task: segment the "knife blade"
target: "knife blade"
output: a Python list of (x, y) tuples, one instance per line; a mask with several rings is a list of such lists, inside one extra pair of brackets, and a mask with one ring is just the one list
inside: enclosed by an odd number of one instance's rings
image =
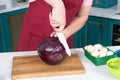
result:
[(66, 40), (65, 36), (64, 36), (63, 32), (56, 32), (57, 35), (59, 40), (63, 45), (66, 51), (67, 55), (71, 56), (71, 52)]

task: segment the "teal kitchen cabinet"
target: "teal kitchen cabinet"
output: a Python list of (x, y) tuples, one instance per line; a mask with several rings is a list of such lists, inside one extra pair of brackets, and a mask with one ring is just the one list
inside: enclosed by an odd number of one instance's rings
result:
[(1, 31), (1, 27), (0, 29), (0, 53), (2, 50), (2, 42)]
[(2, 22), (1, 21), (2, 21), (1, 17), (2, 17), (0, 13), (0, 53), (1, 52), (3, 48), (2, 43), (2, 37), (1, 30)]
[(120, 45), (120, 20), (109, 19), (108, 22), (108, 31), (107, 34), (108, 32), (107, 36), (108, 34), (107, 39), (108, 44), (107, 45), (111, 46), (111, 45), (115, 46), (113, 45)]
[(1, 26), (0, 27), (1, 33), (0, 37), (1, 35), (0, 43), (2, 43), (1, 47), (0, 48), (1, 48), (1, 52), (15, 51), (16, 49), (18, 39), (21, 27), (22, 22), (23, 20), (24, 14), (26, 11), (26, 9), (21, 9), (19, 10), (12, 11), (10, 12), (2, 13), (1, 16), (0, 20), (1, 24), (0, 22)]
[(86, 45), (93, 44), (91, 45), (99, 43), (105, 45), (107, 45), (107, 36), (106, 38), (107, 34), (107, 19), (98, 17), (90, 16), (86, 23), (85, 24), (83, 28), (74, 35), (73, 47), (84, 47)]
[(7, 40), (11, 37), (8, 36), (8, 32), (10, 32), (6, 30), (9, 30), (7, 28), (8, 24), (6, 22), (6, 17), (5, 19), (6, 15), (4, 13), (2, 14), (0, 14), (0, 52), (7, 51), (9, 51), (10, 47), (9, 49), (9, 40)]
[(84, 36), (83, 35), (84, 42), (84, 46), (87, 45), (91, 44), (95, 44), (99, 43), (105, 45), (108, 43), (106, 42), (107, 38), (106, 35), (107, 37), (107, 19), (103, 18), (90, 16), (88, 20), (85, 25)]
[(83, 47), (84, 41), (83, 37), (84, 33), (84, 27), (81, 29), (73, 35), (73, 46), (74, 48)]

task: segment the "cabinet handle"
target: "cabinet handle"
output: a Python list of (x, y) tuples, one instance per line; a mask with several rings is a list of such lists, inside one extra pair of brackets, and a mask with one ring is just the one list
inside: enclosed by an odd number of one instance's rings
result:
[(118, 38), (113, 40), (116, 42), (119, 42), (120, 44), (120, 38)]
[(102, 32), (104, 32), (104, 22), (102, 22), (101, 27)]

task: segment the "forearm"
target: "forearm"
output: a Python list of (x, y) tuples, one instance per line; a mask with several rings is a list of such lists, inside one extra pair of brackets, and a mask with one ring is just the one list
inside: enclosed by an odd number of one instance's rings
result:
[(86, 21), (88, 17), (89, 16), (77, 16), (64, 30), (65, 31), (63, 31), (66, 37), (67, 38), (75, 33), (82, 28)]
[(82, 6), (79, 13), (71, 22), (64, 30), (63, 32), (64, 32), (66, 38), (67, 38), (75, 33), (83, 27), (88, 18), (89, 14), (91, 10), (91, 6)]

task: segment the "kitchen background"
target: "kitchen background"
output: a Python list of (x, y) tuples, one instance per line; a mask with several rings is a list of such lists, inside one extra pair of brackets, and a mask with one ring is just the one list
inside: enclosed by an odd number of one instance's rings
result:
[[(73, 39), (74, 39), (73, 43), (74, 47), (83, 47), (86, 45), (90, 44), (94, 44), (99, 43), (105, 45), (105, 46), (120, 45), (120, 0), (94, 0), (93, 6), (88, 20), (82, 29), (77, 32), (74, 36)], [(26, 11), (28, 6), (29, 6), (28, 0), (0, 0), (0, 52), (4, 52), (15, 51), (17, 44), (18, 39), (21, 28), (22, 23), (24, 15)]]

